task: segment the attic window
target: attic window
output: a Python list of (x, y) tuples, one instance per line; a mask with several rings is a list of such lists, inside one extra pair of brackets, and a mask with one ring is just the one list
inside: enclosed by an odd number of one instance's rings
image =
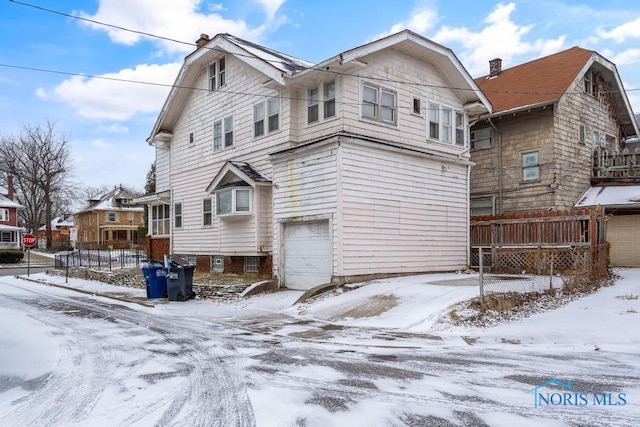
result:
[(593, 96), (596, 97), (598, 96), (598, 92), (597, 81), (598, 74), (594, 71), (590, 69), (585, 74), (583, 79), (584, 83), (584, 92)]
[(219, 88), (226, 84), (226, 61), (224, 56), (209, 65), (209, 90), (214, 91)]
[(382, 88), (367, 84), (362, 86), (362, 117), (388, 123), (395, 124), (397, 121), (397, 103), (396, 105), (397, 96), (395, 92)]
[(421, 102), (419, 98), (413, 98), (413, 108), (412, 113), (416, 115), (421, 115)]

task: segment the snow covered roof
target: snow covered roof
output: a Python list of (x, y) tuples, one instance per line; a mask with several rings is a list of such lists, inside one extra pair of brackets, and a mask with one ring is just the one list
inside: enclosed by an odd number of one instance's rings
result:
[(9, 208), (24, 209), (24, 206), (16, 202), (1, 194), (0, 195), (0, 207), (5, 208)]
[(314, 63), (297, 58), (254, 43), (237, 37), (227, 33), (222, 35), (222, 36), (261, 60), (268, 63), (284, 72), (289, 74), (309, 68), (314, 67)]
[(78, 214), (86, 212), (97, 211), (144, 211), (143, 207), (133, 204), (132, 201), (137, 195), (120, 186), (101, 196), (90, 199), (89, 204), (86, 208), (78, 212)]
[(625, 206), (629, 207), (636, 206), (640, 206), (640, 185), (615, 185), (611, 186), (599, 186), (589, 188), (582, 196), (575, 207), (586, 207), (599, 205), (604, 206)]
[[(55, 217), (51, 222), (51, 226), (52, 230), (55, 230), (61, 228), (66, 228), (64, 227), (70, 228), (74, 226), (74, 224), (73, 217), (63, 218), (65, 217)], [(39, 228), (39, 230), (46, 230), (46, 225), (44, 225)]]

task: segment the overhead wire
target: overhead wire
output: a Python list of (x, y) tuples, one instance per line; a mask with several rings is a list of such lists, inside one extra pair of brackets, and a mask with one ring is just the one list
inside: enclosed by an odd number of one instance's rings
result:
[[(466, 91), (471, 91), (483, 93), (496, 93), (526, 95), (548, 95), (559, 96), (563, 93), (583, 93), (579, 91), (558, 93), (558, 92), (523, 91), (487, 90), (439, 85), (434, 85), (418, 82), (413, 82), (405, 80), (398, 80), (373, 76), (364, 76), (357, 74), (349, 73), (317, 66), (307, 67), (297, 64), (302, 68), (306, 70), (314, 70), (337, 75), (341, 75), (361, 78), (365, 77), (369, 79), (388, 83), (401, 84), (440, 89), (446, 89)], [(8, 0), (12, 3), (22, 6), (33, 8), (41, 11), (87, 22), (135, 34), (189, 46), (197, 47), (197, 43), (184, 41), (173, 38), (103, 22), (93, 19), (51, 9), (18, 0)], [(219, 48), (207, 46), (202, 46), (202, 48), (239, 57), (256, 58), (251, 54), (231, 53)], [(610, 91), (602, 91), (608, 93), (615, 93), (640, 91), (640, 88)], [(129, 81), (144, 84), (167, 86), (169, 85), (140, 81)], [(60, 74), (77, 75), (82, 76), (83, 73), (56, 72)], [(44, 71), (57, 72), (49, 70), (40, 70), (35, 68), (25, 67), (23, 68), (37, 71)], [(287, 64), (286, 62), (277, 60), (271, 60), (281, 64)], [(4, 66), (11, 66), (6, 64), (0, 64)], [(98, 78), (98, 76), (90, 76), (93, 78)], [(128, 81), (124, 79), (120, 81)], [(14, 66), (18, 68), (21, 66)]]

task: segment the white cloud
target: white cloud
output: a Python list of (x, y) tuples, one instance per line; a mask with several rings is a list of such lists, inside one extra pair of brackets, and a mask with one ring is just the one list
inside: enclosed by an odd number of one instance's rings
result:
[(640, 63), (640, 48), (630, 48), (625, 50), (614, 55), (607, 57), (618, 66), (624, 65), (628, 65), (638, 63)]
[(540, 56), (547, 55), (562, 49), (565, 41), (566, 36), (560, 36), (555, 39), (538, 39), (533, 42), (523, 41), (534, 25), (519, 26), (511, 19), (511, 15), (516, 8), (515, 3), (499, 3), (483, 21), (486, 25), (477, 32), (472, 31), (465, 27), (452, 27), (444, 26), (432, 37), (436, 41), (446, 45), (451, 42), (456, 42), (461, 45), (462, 49), (456, 49), (462, 62), (472, 76), (488, 74), (488, 61), (499, 56), (503, 61), (503, 66), (513, 65), (514, 56), (536, 54)]
[[(258, 39), (265, 27), (250, 29), (244, 20), (232, 20), (223, 18), (218, 12), (222, 8), (214, 7), (212, 13), (202, 13), (197, 9), (202, 0), (173, 0), (164, 2), (160, 5), (156, 0), (100, 0), (97, 12), (91, 15), (81, 11), (75, 13), (85, 18), (108, 24), (193, 44), (201, 33), (208, 34), (212, 36), (218, 33), (231, 33), (242, 38)], [(157, 44), (163, 52), (172, 54), (192, 52), (195, 46), (156, 38), (126, 31), (90, 22), (80, 21), (94, 29), (107, 32), (113, 42), (128, 45), (134, 45), (144, 38), (148, 39)], [(268, 13), (275, 13), (284, 0), (259, 0)]]
[(369, 41), (376, 40), (401, 31), (405, 29), (408, 29), (417, 33), (421, 34), (425, 33), (428, 29), (432, 28), (438, 20), (438, 16), (436, 10), (428, 7), (422, 7), (413, 11), (411, 18), (405, 21), (394, 24), (388, 31), (375, 35), (369, 39)]
[(264, 9), (268, 19), (272, 20), (278, 10), (285, 1), (286, 0), (256, 0), (258, 4), (260, 4)]
[[(141, 114), (157, 112), (161, 108), (171, 87), (154, 85), (154, 84), (169, 85), (173, 83), (181, 66), (180, 62), (162, 65), (139, 65), (132, 69), (125, 69), (115, 73), (104, 74), (100, 76), (105, 78), (90, 78), (75, 76), (62, 82), (51, 91), (46, 91), (42, 88), (36, 89), (36, 95), (43, 99), (50, 99), (66, 103), (72, 106), (80, 116), (92, 119), (106, 119), (116, 121), (126, 120), (137, 114)], [(152, 84), (132, 83), (107, 79), (118, 79), (136, 82), (147, 82)]]
[(634, 20), (627, 22), (609, 31), (606, 31), (602, 29), (597, 29), (597, 34), (602, 38), (612, 40), (617, 43), (621, 43), (630, 38), (640, 38), (640, 16)]
[(109, 149), (113, 147), (112, 145), (106, 142), (102, 139), (96, 139), (98, 140), (91, 141), (90, 145), (93, 147), (101, 149)]
[(116, 123), (108, 126), (99, 126), (97, 131), (119, 134), (125, 134), (129, 133), (129, 127), (125, 126)]

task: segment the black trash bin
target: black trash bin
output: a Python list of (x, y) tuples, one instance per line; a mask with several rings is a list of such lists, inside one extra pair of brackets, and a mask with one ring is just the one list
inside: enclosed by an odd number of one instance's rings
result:
[(147, 298), (164, 298), (167, 293), (167, 284), (166, 271), (162, 263), (157, 261), (150, 261), (144, 264), (141, 269), (145, 278)]
[(193, 273), (196, 266), (179, 257), (171, 257), (170, 266), (167, 276), (167, 292), (169, 301), (184, 301), (195, 298), (195, 293), (192, 288), (193, 278)]

